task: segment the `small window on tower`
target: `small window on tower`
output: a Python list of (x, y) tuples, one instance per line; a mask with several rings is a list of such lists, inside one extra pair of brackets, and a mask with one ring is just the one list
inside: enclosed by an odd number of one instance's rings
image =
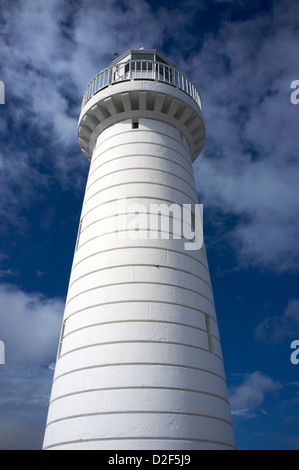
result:
[(133, 119), (132, 122), (132, 129), (138, 129), (139, 127), (139, 123), (138, 119)]

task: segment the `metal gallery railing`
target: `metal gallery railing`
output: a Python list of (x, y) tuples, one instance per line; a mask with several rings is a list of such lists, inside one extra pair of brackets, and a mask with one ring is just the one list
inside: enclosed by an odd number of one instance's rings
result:
[(83, 96), (82, 107), (86, 104), (89, 99), (96, 93), (107, 86), (118, 82), (136, 79), (144, 79), (160, 81), (175, 86), (186, 93), (202, 108), (200, 96), (195, 86), (187, 76), (173, 67), (169, 65), (160, 62), (148, 60), (129, 60), (129, 61), (110, 66), (99, 73), (92, 79), (86, 88)]

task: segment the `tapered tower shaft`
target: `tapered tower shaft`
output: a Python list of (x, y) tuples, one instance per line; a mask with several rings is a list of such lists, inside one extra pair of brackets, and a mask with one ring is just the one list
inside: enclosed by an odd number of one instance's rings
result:
[[(199, 94), (191, 82), (156, 50), (130, 50), (92, 80), (84, 95), (78, 130), (80, 148), (91, 162), (83, 204), (68, 291), (50, 403), (44, 443), (46, 449), (233, 449), (234, 442), (224, 369), (207, 258), (204, 245), (199, 249), (186, 250), (186, 239), (176, 232), (174, 221), (179, 215), (173, 214), (172, 237), (166, 237), (161, 222), (154, 237), (146, 222), (154, 204), (183, 208), (184, 204), (194, 208), (197, 200), (192, 164), (204, 146), (205, 134)], [(145, 215), (136, 226), (136, 209)]]

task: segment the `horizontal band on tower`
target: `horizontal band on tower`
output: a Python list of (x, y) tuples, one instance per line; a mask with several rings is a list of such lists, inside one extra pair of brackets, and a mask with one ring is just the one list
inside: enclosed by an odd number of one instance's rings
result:
[[(158, 172), (160, 175), (161, 173), (170, 175), (181, 180), (189, 186), (197, 198), (197, 194), (195, 189), (194, 188), (194, 180), (191, 182), (193, 183), (191, 186), (190, 182), (179, 176), (169, 171), (164, 170), (151, 167), (133, 167), (131, 168), (122, 169), (111, 171), (111, 172), (100, 175), (100, 177), (95, 180), (89, 185), (86, 188), (85, 195), (93, 185), (94, 184), (101, 180), (101, 182), (103, 181), (105, 177), (119, 173), (121, 173), (131, 171), (145, 171), (143, 170)], [(129, 181), (128, 184), (131, 184), (131, 181)], [(151, 181), (150, 184), (154, 184)], [(161, 184), (159, 183), (154, 183), (157, 184)]]
[[(163, 325), (172, 325), (181, 326), (186, 328), (190, 328), (202, 332), (207, 333), (206, 330), (197, 326), (184, 323), (166, 320), (146, 319), (128, 319), (124, 320), (103, 321), (86, 325), (75, 329), (73, 329), (69, 332), (64, 334), (63, 338), (66, 338), (73, 334), (86, 329), (93, 328), (98, 326), (111, 325), (116, 325), (124, 323), (126, 324), (131, 323), (138, 323), (136, 324), (143, 323), (160, 323)], [(213, 338), (219, 342), (220, 342), (219, 338), (213, 334)], [(212, 321), (217, 322), (211, 317), (210, 317)]]
[[(185, 252), (180, 251), (169, 248), (162, 247), (156, 246), (148, 246), (144, 245), (140, 246), (135, 246), (131, 245), (133, 246), (126, 246), (114, 247), (95, 252), (81, 259), (75, 264), (73, 264), (72, 269), (73, 270), (74, 269), (81, 263), (87, 259), (102, 253), (106, 253), (112, 251), (131, 249), (148, 249), (159, 250), (173, 253), (188, 257), (195, 261), (199, 263), (209, 272), (207, 265), (206, 265), (201, 261), (193, 256)], [(203, 250), (200, 251), (203, 252)]]
[[(138, 140), (125, 142), (112, 145), (108, 148), (99, 152), (99, 147), (108, 140), (115, 138), (114, 134), (113, 136), (107, 138), (100, 144), (95, 148), (95, 152), (96, 156), (91, 160), (91, 166), (100, 157), (107, 152), (123, 146), (124, 145), (136, 145), (143, 144), (152, 145), (156, 145), (162, 148), (168, 149), (177, 154), (184, 159), (191, 169), (193, 168), (190, 158), (183, 153), (179, 151), (176, 147), (172, 147), (163, 143), (154, 142), (156, 141), (151, 142), (144, 140)], [(153, 131), (147, 130), (142, 130), (143, 133), (147, 132), (149, 133), (153, 133)], [(129, 130), (124, 132), (120, 134), (130, 134)], [(167, 134), (159, 133), (164, 136), (168, 138)], [(180, 143), (183, 147), (185, 151), (185, 149), (182, 143), (176, 140), (176, 142)]]
[[(119, 268), (128, 267), (150, 267), (155, 268), (156, 266), (152, 264), (125, 264), (123, 265), (105, 266), (105, 267), (94, 270), (84, 274), (80, 276), (73, 281), (69, 283), (69, 288), (81, 279), (91, 274), (93, 274), (102, 271)], [(212, 290), (212, 288), (211, 284), (206, 281), (206, 280), (195, 274), (179, 268), (165, 265), (159, 265), (159, 268), (175, 270), (176, 271), (182, 272), (195, 277), (199, 279), (199, 280), (203, 282)]]
[[(84, 349), (94, 348), (98, 346), (107, 346), (113, 344), (130, 344), (134, 343), (141, 344), (169, 344), (186, 348), (199, 349), (197, 350), (203, 351), (210, 352), (208, 349), (198, 346), (191, 344), (183, 343), (179, 343), (175, 341), (169, 341), (167, 340), (163, 341), (159, 341), (146, 339), (142, 340), (129, 339), (127, 340), (121, 340), (111, 341), (96, 343), (89, 344), (72, 349), (69, 350), (59, 356), (59, 359), (78, 351), (82, 351)], [(219, 358), (223, 362), (222, 357), (216, 354), (213, 355)]]
[[(226, 383), (225, 377), (209, 369), (204, 369), (204, 368), (186, 365), (173, 363), (169, 363), (157, 362), (153, 363), (147, 362), (124, 362), (120, 363), (110, 363), (100, 364), (73, 369), (69, 369), (69, 370), (60, 374), (55, 375), (54, 380), (53, 378), (53, 383), (65, 376), (74, 373), (85, 370), (102, 368), (119, 366), (122, 367), (134, 365), (151, 366), (156, 366), (175, 367), (187, 369), (197, 371), (203, 372), (217, 377)], [(217, 358), (222, 362), (222, 361), (218, 356)], [(58, 358), (58, 363), (60, 360)]]
[(154, 390), (173, 391), (193, 393), (197, 394), (201, 394), (213, 397), (222, 400), (228, 404), (229, 404), (229, 400), (221, 395), (213, 394), (215, 393), (200, 390), (184, 388), (173, 387), (157, 386), (158, 387), (150, 386), (123, 386), (121, 387), (109, 387), (89, 389), (80, 390), (75, 392), (71, 392), (66, 394), (57, 396), (50, 401), (50, 404), (65, 398), (92, 392), (112, 391), (117, 390)]
[[(128, 158), (128, 159), (132, 158), (141, 158), (139, 157), (145, 158), (158, 159), (166, 161), (178, 166), (188, 173), (194, 180), (193, 169), (191, 168), (190, 172), (187, 168), (171, 159), (163, 156), (148, 154), (143, 153), (141, 154), (132, 153), (128, 154), (126, 153), (125, 155), (121, 155), (105, 161), (99, 165), (93, 170), (91, 171), (92, 166), (93, 168), (93, 160), (90, 165), (89, 177), (93, 175), (96, 171), (102, 168), (102, 167), (115, 161)], [(101, 156), (102, 158), (102, 153)], [(95, 161), (97, 160), (96, 158)]]
[(175, 302), (164, 301), (162, 300), (143, 299), (139, 299), (137, 300), (129, 300), (109, 301), (95, 304), (87, 306), (83, 308), (81, 308), (67, 315), (65, 319), (67, 319), (73, 316), (86, 310), (90, 310), (90, 309), (106, 305), (120, 304), (133, 303), (142, 303), (151, 304), (151, 303), (171, 305), (173, 306), (182, 307), (198, 312), (199, 312), (205, 315), (210, 316), (207, 312), (198, 308)]
[[(45, 446), (44, 448), (45, 450), (53, 448), (70, 444), (82, 444), (90, 442), (98, 442), (105, 441), (103, 442), (112, 441), (135, 441), (139, 444), (140, 440), (144, 441), (162, 441), (177, 442), (175, 441), (184, 442), (188, 442), (193, 443), (191, 442), (201, 443), (205, 444), (204, 450), (206, 448), (206, 444), (216, 444), (220, 446), (224, 446), (234, 450), (236, 447), (229, 443), (221, 441), (210, 440), (204, 439), (197, 439), (177, 437), (168, 437), (170, 438), (161, 437), (137, 436), (139, 437), (126, 437), (104, 438), (83, 439), (68, 441), (64, 441), (58, 442), (54, 444)], [(190, 449), (189, 445), (187, 449)], [(140, 450), (145, 450), (144, 448)]]
[(215, 307), (215, 306), (214, 302), (205, 295), (199, 292), (189, 288), (178, 285), (167, 283), (158, 282), (150, 281), (136, 281), (132, 280), (132, 281), (125, 282), (121, 282), (105, 284), (100, 285), (80, 292), (69, 299), (67, 300), (66, 305), (67, 306), (72, 301), (79, 296), (92, 291), (108, 287), (112, 287), (122, 285), (157, 285), (161, 286), (172, 287), (185, 290), (196, 294), (204, 298), (209, 302), (210, 302), (213, 307)]
[(168, 188), (178, 192), (191, 199), (194, 204), (197, 204), (197, 200), (192, 199), (192, 197), (188, 194), (172, 186), (160, 183), (141, 181), (131, 181), (129, 182), (125, 182), (113, 185), (110, 186), (102, 189), (93, 194), (85, 201), (84, 201), (82, 210), (83, 210), (85, 206), (92, 198), (101, 193), (110, 189), (114, 188), (129, 185), (127, 186), (132, 186), (133, 184), (144, 185), (156, 186)]
[[(119, 217), (136, 215), (135, 211), (132, 212), (120, 212), (116, 214), (114, 213), (110, 215), (101, 217), (92, 221), (83, 227), (81, 227), (80, 236), (87, 230), (92, 226), (105, 220), (110, 219), (116, 219)], [(163, 230), (158, 228), (156, 229), (139, 227), (138, 231), (151, 231), (158, 234), (167, 233), (170, 235), (176, 235), (176, 239), (183, 239), (187, 241), (191, 240), (182, 235), (180, 230), (180, 233), (172, 232), (169, 230)], [(138, 230), (135, 228), (129, 229), (125, 227), (124, 229), (114, 230), (109, 232), (105, 232), (95, 237), (96, 238), (110, 234), (115, 233), (135, 231)], [(157, 212), (143, 212), (139, 211), (137, 215), (157, 215)], [(177, 217), (172, 217), (171, 220), (181, 222), (181, 219)], [(162, 217), (168, 218), (168, 215), (160, 214), (162, 219)], [(80, 222), (85, 221), (86, 213)], [(185, 224), (190, 228), (190, 223), (189, 225), (186, 221)], [(152, 237), (152, 239), (159, 239), (158, 235), (156, 238)], [(166, 237), (160, 237), (163, 239), (169, 239)], [(82, 245), (87, 242), (86, 240)], [(191, 210), (190, 215), (191, 217)], [(174, 237), (169, 237), (170, 238)]]
[(117, 411), (99, 412), (89, 413), (74, 415), (72, 415), (47, 422), (47, 426), (51, 425), (57, 422), (73, 419), (84, 417), (94, 416), (113, 415), (118, 415), (129, 414), (127, 415), (136, 414), (149, 414), (162, 415), (160, 414), (187, 416), (201, 417), (211, 419), (213, 419), (224, 422), (230, 426), (232, 426), (231, 422), (225, 419), (221, 418), (217, 416), (209, 415), (198, 413), (185, 412), (171, 411), (155, 411), (141, 410), (127, 411), (115, 410)]
[[(132, 233), (147, 232), (148, 234), (153, 233), (153, 229), (143, 229), (141, 228), (138, 232), (134, 229), (113, 230), (113, 231), (102, 233), (104, 234), (97, 235), (79, 244), (77, 248), (76, 252), (78, 252), (80, 248), (84, 247), (84, 246), (92, 241), (97, 240), (102, 238), (107, 239), (113, 240), (119, 238), (116, 236), (108, 237), (109, 235), (113, 235), (132, 232)], [(165, 238), (161, 237), (162, 240), (183, 240), (187, 243), (193, 243), (193, 241), (181, 235), (179, 238), (173, 238), (169, 236)], [(180, 235), (173, 232), (167, 231), (159, 230), (154, 233), (161, 234), (165, 233), (169, 235)], [(146, 236), (138, 236), (131, 238), (133, 240), (139, 239), (144, 240), (151, 239), (150, 237)], [(125, 237), (120, 237), (120, 240), (131, 239), (130, 236)], [(158, 235), (157, 237), (153, 239), (159, 239)]]

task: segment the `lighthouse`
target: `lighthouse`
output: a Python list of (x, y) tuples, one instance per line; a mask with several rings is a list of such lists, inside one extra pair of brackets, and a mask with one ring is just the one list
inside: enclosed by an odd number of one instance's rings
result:
[(205, 129), (199, 92), (189, 78), (156, 49), (128, 50), (90, 81), (84, 93), (78, 127), (79, 144), (90, 165), (79, 225), (68, 289), (49, 407), (43, 448), (51, 450), (98, 450), (105, 449), (216, 450), (235, 449), (225, 373), (205, 245), (187, 237), (186, 233), (196, 233), (195, 226), (198, 219), (198, 203), (192, 165), (205, 145)]

